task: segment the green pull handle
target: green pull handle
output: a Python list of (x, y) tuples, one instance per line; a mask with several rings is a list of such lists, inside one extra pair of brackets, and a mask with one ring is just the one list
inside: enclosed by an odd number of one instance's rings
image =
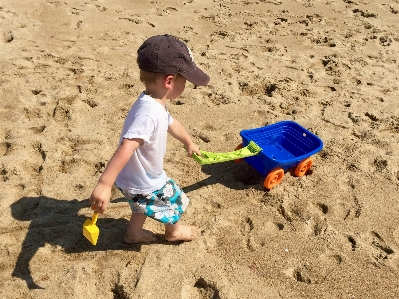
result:
[(201, 149), (201, 157), (193, 153), (192, 158), (196, 160), (200, 165), (210, 164), (240, 159), (256, 155), (263, 150), (254, 141), (250, 141), (247, 146), (241, 149), (232, 152), (222, 153), (217, 153), (202, 151)]

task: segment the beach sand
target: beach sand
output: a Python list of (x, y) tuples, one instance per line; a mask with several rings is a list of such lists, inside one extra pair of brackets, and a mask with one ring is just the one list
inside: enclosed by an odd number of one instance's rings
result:
[[(235, 1), (231, 0), (143, 1), (102, 0), (72, 1), (28, 0), (0, 1), (0, 288), (1, 298), (214, 298), (293, 298), (399, 298), (399, 108), (398, 104), (399, 48), (399, 1), (339, 0), (335, 1), (279, 0)], [(179, 183), (190, 198), (190, 205), (180, 223), (199, 227), (198, 239), (185, 243), (169, 243), (162, 240), (154, 244), (125, 245), (122, 240), (131, 212), (120, 191), (114, 190), (109, 208), (99, 219), (100, 237), (95, 247), (82, 236), (82, 225), (92, 214), (87, 200), (104, 168), (117, 146), (124, 117), (143, 87), (138, 78), (135, 50), (151, 35), (171, 33), (184, 40), (192, 50), (196, 63), (212, 77), (208, 86), (196, 88), (189, 82), (183, 95), (168, 106), (172, 116), (180, 121), (203, 150), (214, 152), (231, 152), (242, 142), (239, 131), (293, 119), (322, 139), (325, 147), (313, 156), (314, 164), (309, 174), (299, 178), (287, 172), (282, 182), (268, 192), (263, 186), (264, 177), (247, 163), (228, 162), (202, 166), (187, 156), (180, 143), (169, 137), (165, 165), (166, 173)], [(148, 218), (144, 227), (162, 235), (164, 226)]]

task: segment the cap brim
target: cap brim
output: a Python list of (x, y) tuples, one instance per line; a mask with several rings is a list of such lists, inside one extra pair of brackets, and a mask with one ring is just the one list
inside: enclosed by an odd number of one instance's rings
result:
[(188, 72), (181, 72), (180, 74), (186, 78), (186, 79), (192, 83), (197, 86), (204, 86), (208, 84), (210, 80), (210, 77), (199, 68), (197, 67), (194, 68), (194, 69)]

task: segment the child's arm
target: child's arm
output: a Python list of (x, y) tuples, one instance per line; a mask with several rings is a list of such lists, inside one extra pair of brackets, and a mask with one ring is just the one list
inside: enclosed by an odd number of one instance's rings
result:
[(111, 189), (115, 181), (117, 176), (126, 164), (131, 156), (134, 152), (140, 145), (143, 141), (141, 139), (137, 139), (124, 139), (108, 163), (90, 197), (91, 208), (98, 213), (103, 213), (106, 209), (110, 200), (111, 194)]
[(194, 153), (201, 155), (198, 145), (194, 143), (180, 122), (175, 119), (174, 119), (171, 125), (169, 125), (168, 130), (169, 134), (171, 135), (178, 140), (183, 143), (187, 152), (188, 156), (191, 156), (193, 152)]

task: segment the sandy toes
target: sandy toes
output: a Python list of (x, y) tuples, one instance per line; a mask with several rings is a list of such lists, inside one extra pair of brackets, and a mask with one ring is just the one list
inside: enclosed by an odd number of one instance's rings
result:
[(197, 236), (198, 230), (197, 228), (193, 226), (188, 226), (180, 225), (178, 226), (177, 226), (172, 229), (168, 227), (166, 228), (165, 233), (165, 239), (168, 241), (190, 241), (194, 240)]
[(133, 233), (131, 232), (126, 232), (123, 238), (123, 240), (126, 244), (130, 244), (146, 242), (154, 242), (158, 240), (154, 234), (150, 231), (143, 229), (141, 231)]

